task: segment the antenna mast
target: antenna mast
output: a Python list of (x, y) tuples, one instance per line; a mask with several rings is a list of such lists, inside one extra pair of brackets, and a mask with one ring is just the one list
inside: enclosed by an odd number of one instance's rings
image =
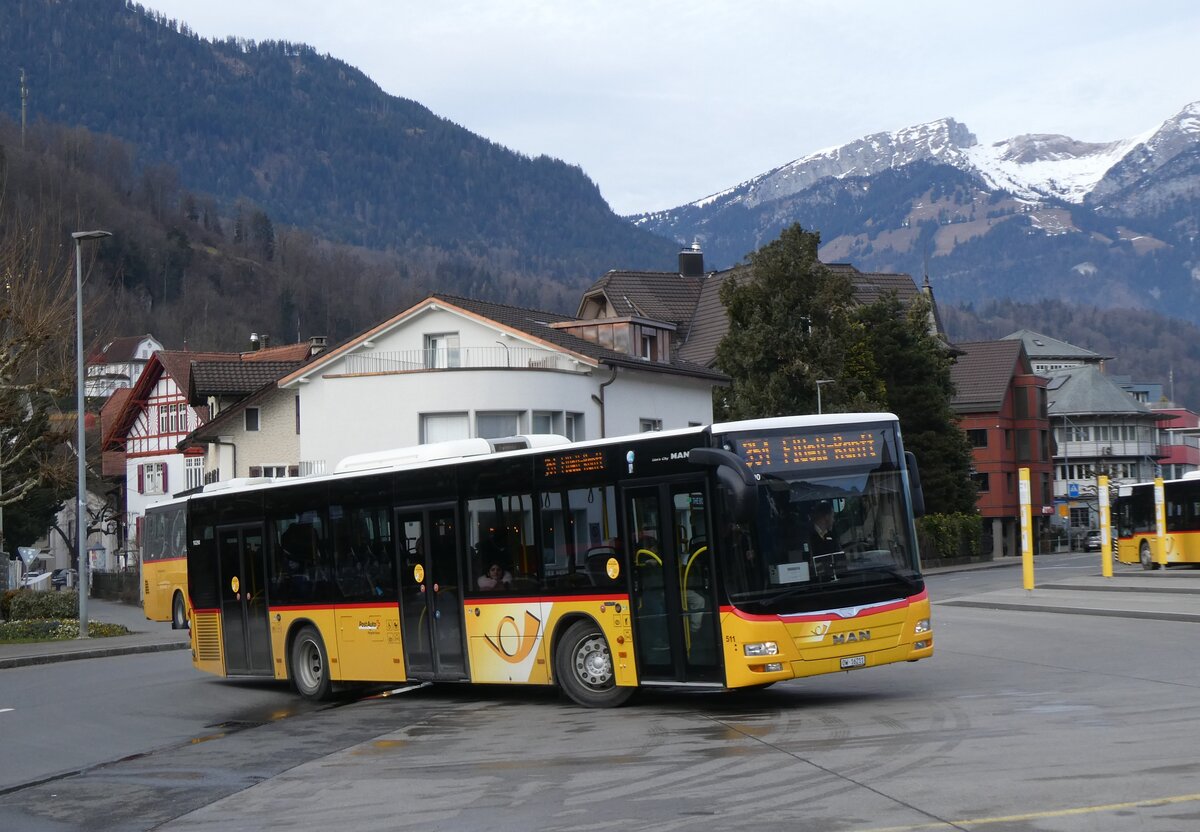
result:
[(27, 101), (29, 92), (26, 83), (26, 75), (23, 66), (20, 70), (20, 87), (21, 109), (21, 149), (25, 150), (26, 120)]

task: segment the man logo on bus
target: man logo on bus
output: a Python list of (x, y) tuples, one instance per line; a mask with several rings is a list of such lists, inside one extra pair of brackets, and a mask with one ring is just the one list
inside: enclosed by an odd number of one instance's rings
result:
[(524, 633), (517, 625), (515, 618), (510, 615), (504, 617), (497, 623), (495, 635), (485, 633), (485, 641), (500, 658), (509, 663), (518, 664), (527, 659), (534, 649), (541, 626), (541, 620), (529, 611), (525, 609), (524, 618), (525, 622)]
[(634, 471), (634, 466), (635, 454), (633, 450), (629, 450), (626, 454), (626, 458), (628, 473), (632, 474)]
[(854, 643), (870, 640), (871, 634), (869, 630), (839, 634), (834, 634), (832, 640), (835, 645)]

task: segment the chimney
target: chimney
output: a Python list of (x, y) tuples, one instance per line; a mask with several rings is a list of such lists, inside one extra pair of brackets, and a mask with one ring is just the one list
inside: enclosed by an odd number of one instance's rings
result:
[(253, 331), (250, 335), (250, 351), (256, 351), (260, 349), (260, 342), (259, 335)]
[(314, 356), (324, 351), (327, 346), (327, 336), (312, 336), (309, 340), (309, 356)]
[(270, 340), (270, 336), (264, 333), (260, 336), (261, 340), (261, 349), (265, 349), (269, 346)]
[(694, 241), (690, 248), (682, 249), (678, 256), (679, 274), (684, 277), (704, 277), (704, 266), (703, 255), (698, 241)]

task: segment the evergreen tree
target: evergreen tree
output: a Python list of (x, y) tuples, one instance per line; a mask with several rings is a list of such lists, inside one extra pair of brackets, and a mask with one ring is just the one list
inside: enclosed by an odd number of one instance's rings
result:
[(928, 510), (932, 513), (971, 513), (975, 512), (976, 490), (970, 478), (971, 449), (951, 406), (954, 391), (950, 372), (952, 357), (946, 345), (929, 332), (929, 301), (922, 296), (905, 309), (893, 294), (856, 310), (856, 318), (866, 335), (882, 382), (886, 389), (888, 409), (899, 417), (906, 449), (913, 452), (918, 460)]
[(831, 379), (820, 392), (823, 412), (871, 409), (883, 400), (884, 390), (875, 378), (872, 354), (864, 348), (864, 334), (852, 318), (853, 289), (848, 279), (829, 270), (817, 257), (820, 235), (793, 224), (773, 242), (749, 256), (749, 271), (727, 279), (720, 289), (731, 327), (718, 347), (716, 365), (734, 379), (719, 405), (727, 418), (751, 418), (817, 412), (817, 380)]

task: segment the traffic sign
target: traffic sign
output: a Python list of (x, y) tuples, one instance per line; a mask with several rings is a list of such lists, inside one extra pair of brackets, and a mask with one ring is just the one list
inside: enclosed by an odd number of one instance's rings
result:
[(1073, 483), (1068, 483), (1068, 497), (1074, 499), (1080, 497), (1080, 488), (1078, 483), (1071, 482)]

